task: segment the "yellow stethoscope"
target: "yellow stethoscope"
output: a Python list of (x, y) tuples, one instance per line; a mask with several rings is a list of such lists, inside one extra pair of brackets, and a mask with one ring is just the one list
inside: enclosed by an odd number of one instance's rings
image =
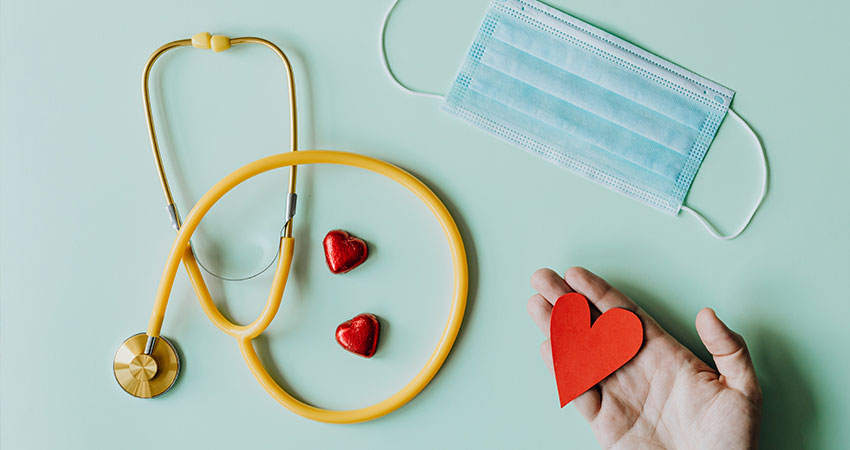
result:
[[(162, 394), (172, 386), (179, 372), (179, 358), (174, 347), (160, 334), (165, 311), (179, 265), (182, 260), (204, 313), (221, 330), (234, 337), (249, 368), (259, 383), (273, 398), (292, 411), (309, 419), (331, 423), (351, 423), (372, 420), (396, 410), (417, 395), (435, 375), (446, 358), (455, 340), (464, 315), (468, 286), (468, 270), (465, 250), (460, 233), (450, 213), (436, 195), (416, 177), (391, 164), (359, 154), (324, 150), (297, 151), (297, 129), (294, 78), (289, 60), (277, 46), (266, 40), (254, 37), (231, 38), (200, 32), (190, 39), (173, 41), (157, 49), (145, 63), (142, 80), (143, 97), (148, 131), (159, 177), (173, 226), (178, 232), (161, 278), (147, 332), (132, 336), (122, 343), (115, 355), (113, 368), (116, 380), (125, 391), (136, 397), (149, 398)], [(271, 377), (257, 355), (252, 341), (266, 329), (278, 311), (291, 266), (294, 248), (293, 227), (297, 166), (307, 164), (338, 164), (366, 169), (394, 180), (411, 191), (428, 206), (439, 222), (449, 243), (454, 273), (453, 300), (447, 322), (436, 348), (424, 366), (407, 385), (389, 398), (367, 407), (350, 410), (328, 410), (307, 404), (293, 397)], [(161, 55), (174, 48), (188, 46), (220, 52), (229, 49), (232, 44), (258, 43), (274, 51), (284, 64), (288, 86), (291, 129), (291, 152), (266, 157), (248, 164), (227, 175), (202, 196), (186, 217), (185, 224), (181, 222), (165, 173), (156, 137), (151, 109), (148, 82), (152, 66)], [(241, 183), (259, 174), (283, 167), (291, 167), (286, 209), (286, 220), (280, 241), (279, 257), (268, 299), (259, 317), (248, 325), (237, 325), (225, 317), (214, 304), (191, 247), (190, 239), (204, 216), (221, 197)]]

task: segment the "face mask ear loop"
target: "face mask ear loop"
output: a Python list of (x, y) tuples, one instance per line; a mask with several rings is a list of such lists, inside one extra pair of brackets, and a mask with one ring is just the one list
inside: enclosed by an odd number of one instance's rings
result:
[(746, 220), (740, 228), (732, 234), (728, 235), (722, 235), (717, 230), (702, 214), (684, 205), (680, 206), (682, 210), (694, 216), (713, 237), (720, 240), (730, 240), (735, 238), (741, 234), (751, 222), (756, 212), (763, 202), (767, 192), (768, 176), (768, 169), (765, 150), (761, 141), (750, 125), (733, 110), (730, 108), (727, 113), (735, 118), (738, 122), (746, 128), (753, 139), (758, 145), (762, 163), (763, 181), (760, 195), (756, 203), (750, 212)]
[(410, 94), (425, 97), (443, 99), (445, 96), (435, 93), (415, 90), (410, 88), (401, 82), (394, 74), (389, 64), (388, 57), (386, 52), (385, 41), (386, 28), (390, 17), (393, 11), (399, 2), (399, 0), (394, 0), (392, 4), (385, 14), (382, 23), (380, 35), (379, 49), (385, 74), (392, 80), (397, 87)]

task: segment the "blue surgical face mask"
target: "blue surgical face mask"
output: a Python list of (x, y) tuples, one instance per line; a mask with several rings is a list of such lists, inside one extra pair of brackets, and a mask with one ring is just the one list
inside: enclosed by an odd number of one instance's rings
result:
[[(534, 0), (493, 0), (462, 66), (442, 105), (445, 111), (549, 161), (557, 164), (662, 211), (675, 215), (681, 210), (691, 213), (718, 239), (731, 239), (740, 234), (747, 225), (764, 197), (766, 186), (766, 163), (764, 159), (765, 181), (759, 201), (739, 230), (724, 237), (697, 212), (683, 204), (694, 178), (717, 131), (728, 112), (748, 128), (760, 148), (760, 141), (745, 122), (729, 108), (735, 92), (697, 75), (573, 17)], [(392, 75), (384, 53), (385, 67), (389, 75), (405, 90), (411, 91)]]

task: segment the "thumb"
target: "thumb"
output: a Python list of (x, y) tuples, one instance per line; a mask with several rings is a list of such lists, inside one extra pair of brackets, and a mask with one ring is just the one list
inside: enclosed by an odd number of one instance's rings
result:
[(695, 324), (698, 333), (707, 350), (711, 353), (722, 381), (729, 387), (739, 391), (754, 401), (760, 401), (761, 392), (750, 355), (744, 339), (738, 334), (729, 329), (716, 315), (711, 308), (703, 308), (697, 315)]

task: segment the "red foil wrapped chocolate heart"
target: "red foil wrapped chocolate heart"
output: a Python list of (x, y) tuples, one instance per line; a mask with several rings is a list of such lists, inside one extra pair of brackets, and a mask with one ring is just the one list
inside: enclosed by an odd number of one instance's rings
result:
[(336, 330), (336, 339), (340, 346), (348, 351), (366, 358), (372, 357), (375, 353), (377, 348), (380, 330), (380, 324), (376, 316), (372, 314), (363, 313), (339, 325)]
[(323, 241), (323, 245), (327, 264), (330, 271), (336, 274), (346, 273), (363, 263), (366, 259), (368, 254), (368, 249), (366, 244), (363, 240), (353, 236), (343, 230), (333, 230), (328, 232)]

